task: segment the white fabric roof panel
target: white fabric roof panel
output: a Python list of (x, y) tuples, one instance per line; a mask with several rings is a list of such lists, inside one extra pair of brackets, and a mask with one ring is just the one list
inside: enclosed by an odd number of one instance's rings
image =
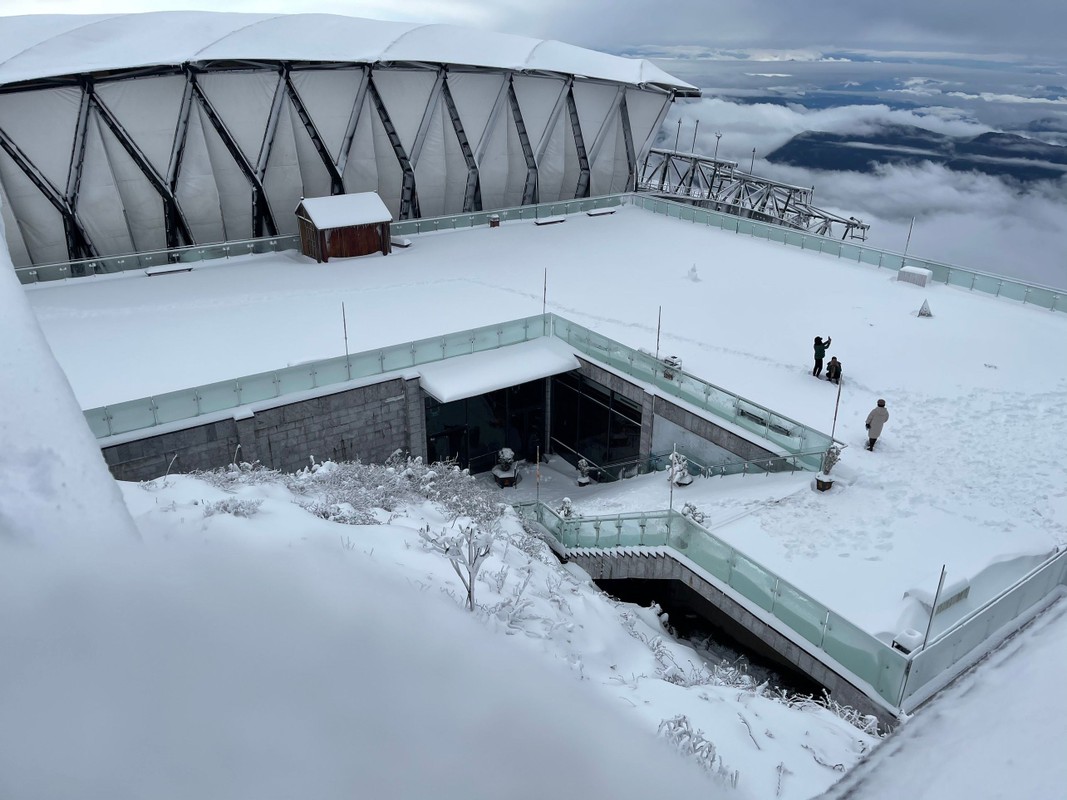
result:
[(580, 364), (573, 350), (566, 343), (551, 337), (544, 337), (500, 348), (452, 358), (420, 367), (420, 386), (438, 402), (446, 403), (480, 395), (488, 392), (579, 369)]
[(614, 56), (557, 42), (445, 25), (426, 25), (390, 22), (327, 14), (270, 15), (223, 12), (169, 11), (138, 14), (102, 15), (40, 15), (0, 17), (0, 84), (95, 71), (218, 60), (253, 59), (371, 63), (417, 61), (525, 71), (551, 71), (634, 85), (652, 85), (674, 89), (684, 94), (698, 94), (697, 88), (672, 76), (647, 61)]
[(390, 222), (392, 218), (390, 212), (377, 194), (372, 192), (367, 192), (310, 198), (305, 198), (302, 202), (306, 213), (319, 230), (338, 228), (352, 225)]

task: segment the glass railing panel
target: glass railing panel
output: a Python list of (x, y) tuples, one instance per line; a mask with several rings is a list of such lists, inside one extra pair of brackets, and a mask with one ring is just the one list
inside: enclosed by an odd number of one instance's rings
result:
[(881, 258), (879, 253), (866, 248), (859, 248), (859, 259), (860, 263), (876, 266), (881, 266)]
[(148, 398), (117, 404), (107, 408), (111, 418), (110, 427), (112, 434), (117, 434), (150, 427), (156, 424), (150, 399)]
[(238, 385), (236, 381), (223, 381), (199, 387), (195, 390), (199, 400), (200, 413), (204, 414), (233, 408), (240, 404), (237, 389)]
[(409, 342), (405, 344), (383, 348), (380, 352), (382, 368), (386, 372), (410, 368), (413, 364), (413, 359), (412, 346)]
[(839, 258), (855, 261), (858, 263), (860, 259), (860, 247), (853, 245), (842, 243), (840, 246)]
[(275, 372), (269, 372), (241, 378), (239, 382), (241, 400), (242, 404), (264, 401), (278, 396), (280, 388)]
[[(672, 529), (678, 521), (672, 520), (665, 516), (655, 515), (639, 521), (636, 544), (646, 546), (664, 546), (668, 544), (668, 540), (677, 538)], [(628, 532), (624, 527), (624, 538)]]
[(542, 317), (538, 316), (502, 323), (499, 327), (499, 337), (498, 342), (501, 346), (505, 346), (543, 337), (547, 328)]
[(847, 669), (872, 685), (877, 685), (879, 673), (879, 662), (878, 653), (885, 645), (835, 613), (830, 612), (823, 643), (822, 649)]
[(312, 373), (313, 365), (309, 364), (302, 364), (281, 369), (276, 371), (278, 379), (279, 390), (281, 395), (297, 392), (305, 391), (315, 388), (314, 378)]
[(349, 369), (344, 356), (337, 358), (329, 359), (317, 362), (315, 366), (316, 372), (316, 384), (319, 386), (325, 386), (345, 382), (349, 379)]
[(976, 291), (984, 292), (995, 295), (999, 292), (1001, 280), (988, 276), (975, 274), (972, 288)]
[(493, 326), (491, 327), (481, 328), (471, 331), (472, 346), (474, 352), (480, 352), (488, 350), (497, 349), (501, 346), (502, 330), (500, 326)]
[(422, 364), (435, 362), (442, 359), (442, 352), (441, 341), (438, 337), (433, 339), (425, 339), (412, 343), (411, 360), (413, 366)]
[(809, 237), (805, 234), (792, 231), (787, 231), (784, 240), (787, 244), (803, 249), (807, 249), (807, 241)]
[(673, 378), (670, 382), (674, 386), (669, 390), (675, 396), (698, 407), (703, 408), (705, 404), (706, 395), (705, 391), (707, 384), (687, 374), (680, 372), (673, 372)]
[(975, 276), (972, 272), (961, 269), (951, 269), (947, 271), (946, 284), (962, 287), (968, 290), (972, 288)]
[(827, 610), (809, 597), (788, 584), (780, 581), (774, 607), (774, 614), (787, 625), (802, 636), (809, 642), (817, 646), (821, 646), (823, 626), (826, 619)]
[(734, 553), (733, 549), (706, 532), (702, 532), (690, 537), (686, 548), (683, 552), (686, 557), (717, 578), (725, 583), (729, 581)]
[(576, 519), (567, 520), (568, 527), (574, 529), (574, 544), (569, 546), (581, 548), (590, 548), (610, 546), (599, 542), (599, 532), (594, 524), (592, 520)]
[(84, 414), (91, 431), (96, 438), (103, 438), (112, 434), (108, 424), (108, 412), (105, 406), (85, 411)]
[(1000, 287), (1000, 297), (1004, 297), (1018, 301), (1024, 301), (1027, 297), (1027, 291), (1025, 286), (1014, 281), (1009, 281), (1005, 280)]
[(364, 378), (383, 373), (382, 364), (382, 360), (378, 351), (370, 351), (351, 355), (349, 359), (351, 366), (352, 379)]
[(735, 553), (733, 567), (729, 581), (730, 585), (748, 599), (769, 611), (773, 606), (775, 586), (777, 582), (776, 577), (754, 562), (739, 553)]
[(440, 348), (440, 358), (446, 358), (469, 354), (473, 352), (472, 338), (470, 332), (459, 332), (447, 334), (436, 338)]
[(1038, 287), (1031, 287), (1025, 299), (1025, 302), (1036, 305), (1043, 308), (1050, 309), (1054, 307), (1056, 301), (1060, 296), (1058, 292)]
[(741, 234), (754, 235), (755, 227), (750, 221), (737, 218), (735, 218), (733, 228), (736, 233)]
[(198, 411), (195, 390), (183, 390), (157, 396), (153, 398), (156, 408), (156, 420), (158, 424), (162, 424), (186, 419), (196, 416)]

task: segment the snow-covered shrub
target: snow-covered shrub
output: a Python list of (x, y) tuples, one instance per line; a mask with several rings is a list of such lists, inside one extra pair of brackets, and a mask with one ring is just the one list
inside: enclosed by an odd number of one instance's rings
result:
[(448, 557), (466, 592), (466, 606), (472, 612), (475, 608), (475, 589), (478, 572), (491, 551), (493, 538), (492, 534), (481, 531), (474, 525), (461, 526), (459, 534), (448, 535), (444, 530), (435, 535), (431, 533), (428, 526), (420, 531), (420, 536), (428, 548)]
[(688, 457), (676, 451), (672, 451), (670, 458), (670, 463), (668, 467), (668, 480), (678, 486), (683, 486), (692, 483), (693, 477), (689, 471)]
[(256, 514), (263, 503), (263, 499), (243, 499), (233, 497), (205, 504), (203, 513), (206, 518), (218, 514), (227, 514), (237, 517), (251, 517)]
[(699, 510), (696, 506), (691, 503), (684, 503), (681, 514), (699, 524), (703, 524), (706, 518), (705, 513)]
[(357, 509), (347, 503), (325, 503), (317, 500), (305, 501), (307, 502), (295, 501), (302, 508), (315, 516), (328, 521), (351, 525), (369, 525), (378, 524), (379, 520), (373, 509)]
[(679, 715), (660, 723), (658, 732), (684, 756), (694, 758), (707, 773), (729, 787), (736, 788), (740, 773), (736, 770), (729, 770), (724, 764), (722, 758), (718, 755), (714, 744), (704, 737), (702, 730), (694, 730), (686, 715)]
[(836, 444), (832, 444), (825, 452), (822, 459), (821, 470), (824, 475), (828, 475), (839, 460), (841, 453), (841, 447)]
[(278, 471), (264, 467), (258, 460), (251, 462), (232, 463), (225, 467), (206, 471), (194, 471), (191, 475), (217, 488), (227, 491), (231, 491), (240, 486), (246, 486), (273, 483), (280, 481), (281, 475)]
[(564, 497), (561, 501), (560, 507), (557, 510), (557, 514), (563, 519), (570, 519), (573, 517), (577, 516), (576, 512), (573, 507), (570, 498)]

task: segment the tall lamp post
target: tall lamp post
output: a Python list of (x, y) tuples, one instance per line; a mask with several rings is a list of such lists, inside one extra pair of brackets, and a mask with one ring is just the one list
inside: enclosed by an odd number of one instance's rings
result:
[(713, 158), (717, 163), (717, 154), (719, 146), (719, 141), (723, 134), (717, 130), (714, 134), (716, 138), (716, 144)]

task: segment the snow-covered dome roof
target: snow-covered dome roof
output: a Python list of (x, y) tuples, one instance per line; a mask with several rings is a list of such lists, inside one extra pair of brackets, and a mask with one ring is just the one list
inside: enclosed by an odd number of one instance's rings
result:
[(169, 11), (133, 14), (0, 16), (0, 85), (64, 75), (215, 60), (263, 59), (296, 61), (378, 63), (428, 62), (533, 72), (540, 71), (569, 74), (633, 85), (651, 85), (675, 90), (684, 95), (697, 95), (700, 91), (644, 60), (623, 58), (558, 42), (446, 25), (391, 22), (328, 14), (295, 14), (289, 15), (186, 11)]

